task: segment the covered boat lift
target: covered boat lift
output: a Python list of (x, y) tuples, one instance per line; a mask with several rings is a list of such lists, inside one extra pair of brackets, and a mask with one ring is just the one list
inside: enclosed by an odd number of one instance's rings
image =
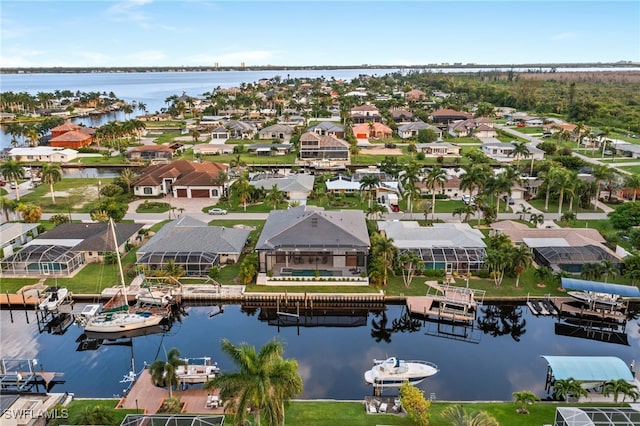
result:
[(621, 296), (624, 297), (636, 297), (640, 298), (640, 289), (635, 286), (624, 285), (599, 282), (579, 279), (563, 277), (561, 278), (562, 288), (596, 293), (602, 293)]
[(544, 387), (548, 391), (556, 380), (566, 380), (571, 378), (583, 383), (583, 387), (588, 388), (595, 388), (609, 381), (624, 380), (630, 382), (634, 382), (634, 377), (629, 366), (624, 361), (617, 357), (603, 356), (559, 356), (541, 355), (548, 363), (547, 379)]

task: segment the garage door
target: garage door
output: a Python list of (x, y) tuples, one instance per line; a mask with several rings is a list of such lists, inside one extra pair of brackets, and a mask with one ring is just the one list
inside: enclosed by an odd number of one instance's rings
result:
[(210, 198), (209, 194), (210, 194), (209, 190), (207, 189), (192, 189), (191, 192), (192, 198)]
[(187, 190), (185, 189), (177, 189), (177, 197), (187, 198)]
[(368, 134), (364, 133), (366, 134), (356, 134), (356, 139), (366, 139), (368, 138)]

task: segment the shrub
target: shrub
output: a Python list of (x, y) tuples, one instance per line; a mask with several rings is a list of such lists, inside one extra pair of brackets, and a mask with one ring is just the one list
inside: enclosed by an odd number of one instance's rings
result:
[(477, 271), (477, 276), (484, 279), (489, 278), (490, 274), (488, 270), (484, 269)]

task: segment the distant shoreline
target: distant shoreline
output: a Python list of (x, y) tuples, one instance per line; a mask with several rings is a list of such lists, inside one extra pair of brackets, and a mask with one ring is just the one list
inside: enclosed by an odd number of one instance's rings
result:
[(0, 74), (31, 74), (54, 73), (128, 73), (151, 72), (205, 72), (228, 71), (260, 71), (271, 70), (276, 71), (299, 70), (327, 70), (350, 69), (403, 69), (410, 70), (433, 69), (463, 69), (467, 70), (490, 69), (525, 69), (530, 72), (538, 72), (543, 69), (548, 69), (552, 72), (557, 69), (572, 68), (618, 68), (622, 70), (626, 68), (639, 67), (640, 62), (623, 61), (612, 63), (593, 62), (589, 63), (544, 63), (522, 64), (472, 64), (452, 63), (409, 65), (396, 64), (392, 65), (378, 65), (364, 64), (358, 65), (286, 66), (282, 65), (276, 66), (211, 66), (160, 66), (146, 67), (142, 66), (118, 67), (28, 67), (0, 68)]

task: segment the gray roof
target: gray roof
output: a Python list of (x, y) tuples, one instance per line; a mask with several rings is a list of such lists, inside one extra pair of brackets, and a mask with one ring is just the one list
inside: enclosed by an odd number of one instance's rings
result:
[(145, 244), (138, 251), (138, 255), (154, 252), (199, 252), (222, 253), (240, 253), (245, 245), (250, 232), (248, 229), (229, 228), (217, 226), (209, 226), (205, 223), (189, 216), (184, 216), (167, 224), (162, 228)]
[(313, 190), (314, 180), (314, 176), (307, 174), (293, 174), (283, 177), (267, 177), (263, 179), (259, 179), (250, 181), (250, 185), (257, 188), (263, 188), (269, 191), (275, 184), (279, 190), (285, 192), (309, 192)]
[(319, 208), (313, 208), (309, 206), (301, 206), (285, 210), (275, 210), (270, 213), (257, 243), (256, 250), (272, 250), (283, 247), (309, 247), (320, 248), (324, 247), (333, 248), (338, 247), (368, 249), (370, 245), (364, 214), (361, 210), (354, 210), (326, 211)]
[(261, 129), (259, 133), (276, 132), (280, 132), (288, 134), (292, 134), (293, 130), (291, 126), (286, 125), (282, 124), (275, 124)]
[(308, 131), (313, 131), (316, 129), (322, 129), (326, 131), (327, 132), (332, 132), (336, 133), (344, 132), (344, 128), (342, 125), (334, 123), (335, 122), (326, 121), (322, 121), (315, 125), (307, 128)]
[(439, 248), (485, 248), (486, 246), (482, 240), (484, 235), (478, 230), (472, 228), (467, 224), (447, 223), (439, 224), (435, 224), (431, 227), (426, 227), (420, 226), (416, 221), (378, 221), (378, 228), (385, 232), (386, 236), (393, 239), (393, 243), (397, 248), (402, 249)]
[(418, 130), (433, 129), (439, 132), (439, 128), (438, 130), (435, 126), (432, 126), (422, 121), (414, 121), (416, 122), (412, 122), (398, 126), (398, 132), (403, 132), (407, 131)]
[[(36, 245), (41, 241), (49, 243), (53, 240), (67, 241), (70, 240), (80, 240), (81, 242), (73, 247), (73, 251), (114, 251), (112, 232), (109, 227), (109, 223), (65, 223), (59, 225), (43, 234), (31, 242)], [(143, 226), (143, 224), (129, 223), (115, 223), (115, 232), (119, 247), (139, 231)]]
[(0, 242), (3, 244), (11, 241), (18, 238), (23, 235), (34, 229), (38, 228), (39, 224), (37, 223), (29, 223), (11, 222), (0, 224)]

